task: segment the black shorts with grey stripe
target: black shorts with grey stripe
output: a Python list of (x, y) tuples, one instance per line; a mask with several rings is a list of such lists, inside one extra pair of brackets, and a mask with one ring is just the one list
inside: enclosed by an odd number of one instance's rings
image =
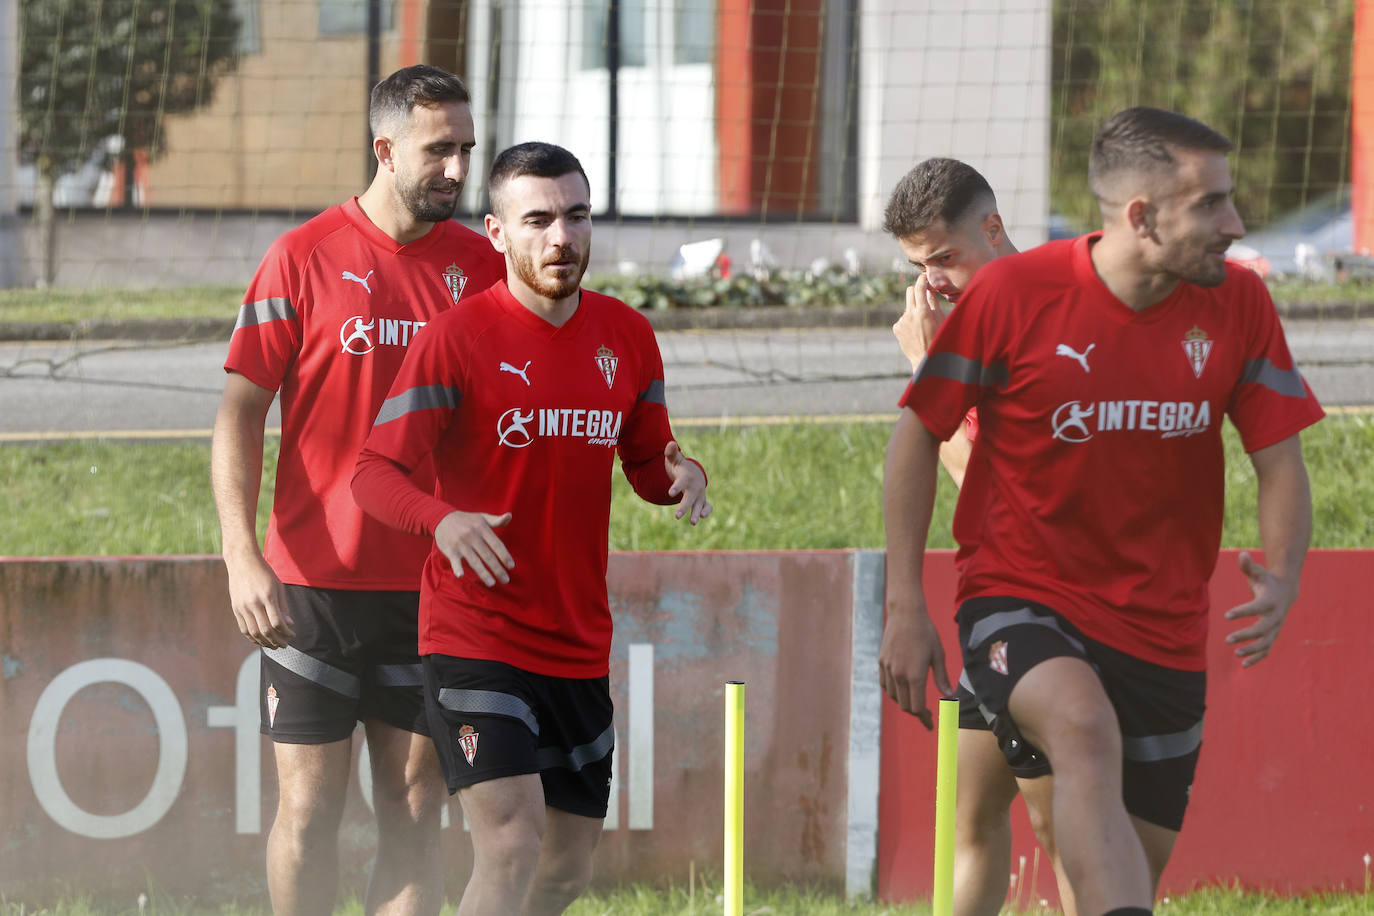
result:
[[(1052, 774), (1052, 770), (1046, 757), (1029, 743), (1018, 742), (1013, 746), (1014, 739), (1008, 736), (996, 735), (999, 746), (1014, 776), (1019, 779), (1030, 779)], [(992, 713), (981, 705), (974, 694), (968, 674), (964, 669), (956, 685), (956, 698), (959, 702), (959, 728), (963, 729), (994, 732)]]
[(424, 692), (430, 727), (450, 794), (470, 785), (498, 778), (539, 773), (547, 806), (582, 816), (603, 819), (607, 812), (614, 746), (613, 710), (608, 678), (570, 679), (545, 676), (495, 661), (459, 658), (437, 654), (423, 656)]
[(1201, 747), (1205, 706), (1206, 673), (1157, 666), (1090, 639), (1060, 614), (1043, 605), (1013, 597), (989, 597), (970, 600), (961, 605), (957, 617), (967, 679), (980, 706), (993, 715), (992, 728), (1010, 764), (1024, 762), (1027, 754), (1046, 755), (1027, 743), (1007, 713), (1009, 697), (1020, 678), (1041, 662), (1060, 656), (1085, 660), (1096, 672), (1117, 715), (1123, 738), (1123, 791), (1126, 811), (1143, 820), (1175, 831), (1181, 828)]
[(262, 650), (261, 731), (280, 744), (322, 744), (348, 739), (359, 721), (375, 719), (411, 732), (428, 736), (418, 652), (418, 592), (323, 589), (289, 584), (284, 586), (295, 635), (284, 649)]

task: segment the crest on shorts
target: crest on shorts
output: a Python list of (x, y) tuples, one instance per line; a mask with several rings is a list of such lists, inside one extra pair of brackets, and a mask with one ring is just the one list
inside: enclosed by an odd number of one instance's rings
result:
[(992, 645), (989, 651), (989, 662), (993, 670), (1002, 675), (1007, 675), (1009, 671), (1008, 664), (1008, 648), (1006, 642), (999, 640)]
[(455, 263), (448, 266), (443, 272), (445, 282), (454, 303), (456, 305), (469, 279)]
[(1214, 343), (1201, 328), (1196, 325), (1186, 333), (1181, 343), (1196, 378), (1200, 378)]
[(613, 386), (614, 379), (618, 363), (618, 358), (611, 349), (603, 344), (596, 351), (595, 360), (598, 367), (609, 388)]
[(269, 727), (273, 727), (276, 713), (279, 703), (279, 696), (274, 686), (269, 684), (266, 693), (266, 704), (269, 721)]
[(470, 725), (465, 724), (458, 731), (458, 744), (468, 764), (473, 767), (478, 744), (479, 733)]

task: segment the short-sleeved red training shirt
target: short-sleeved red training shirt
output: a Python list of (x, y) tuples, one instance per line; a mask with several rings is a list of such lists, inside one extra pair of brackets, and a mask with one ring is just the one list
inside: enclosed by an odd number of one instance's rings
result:
[(1251, 271), (1228, 265), (1225, 282), (1211, 289), (1184, 282), (1162, 302), (1137, 313), (1116, 298), (1099, 279), (1089, 258), (1095, 235), (1045, 245), (991, 262), (979, 271), (933, 341), (928, 356), (902, 398), (935, 436), (948, 439), (975, 404), (980, 428), (954, 520), (960, 572), (959, 600), (1005, 594), (1042, 602), (1059, 611), (1094, 639), (1155, 664), (1189, 670), (1204, 669), (1209, 580), (1219, 551), (1224, 498), (1223, 415), (1231, 417), (1248, 452), (1275, 444), (1320, 419), (1324, 413), (1294, 365), (1267, 288)]
[[(657, 503), (672, 502), (662, 453), (672, 437), (665, 403), (662, 361), (652, 329), (645, 317), (615, 299), (584, 290), (573, 318), (556, 328), (520, 304), (502, 283), (434, 321), (411, 349), (361, 454), (354, 488), (362, 505), (408, 530), (430, 532), (452, 510), (512, 515), (511, 522), (495, 531), (514, 559), (509, 582), (489, 588), (470, 570), (456, 577), (448, 560), (436, 547), (426, 563), (421, 589), (420, 652), (500, 661), (547, 677), (590, 678), (607, 674), (612, 627), (606, 585), (611, 473), (616, 452), (638, 495)], [(433, 500), (417, 498), (406, 508), (385, 476), (388, 463), (411, 471), (433, 453), (439, 483)]]
[[(352, 498), (350, 483), (358, 452), (408, 348), (428, 321), (504, 277), (504, 259), (485, 237), (453, 221), (439, 222), (421, 239), (402, 246), (376, 227), (352, 198), (282, 235), (268, 250), (247, 291), (224, 366), (265, 389), (281, 391), (282, 437), (273, 504), (264, 556), (283, 582), (324, 588), (382, 590), (415, 590), (430, 545), (427, 539), (402, 534), (363, 514)], [(417, 468), (428, 487), (433, 469)]]

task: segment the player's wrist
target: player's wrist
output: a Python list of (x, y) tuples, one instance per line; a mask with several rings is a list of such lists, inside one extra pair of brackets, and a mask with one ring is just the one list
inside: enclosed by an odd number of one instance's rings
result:
[(245, 538), (232, 540), (226, 539), (222, 546), (221, 555), (227, 565), (231, 568), (240, 568), (244, 566), (264, 564), (265, 560), (261, 550), (255, 538), (251, 541)]

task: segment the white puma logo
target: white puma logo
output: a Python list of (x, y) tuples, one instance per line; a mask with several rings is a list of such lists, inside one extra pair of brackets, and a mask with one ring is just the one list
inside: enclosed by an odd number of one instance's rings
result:
[(1089, 352), (1095, 347), (1095, 343), (1089, 345), (1081, 354), (1075, 351), (1066, 344), (1059, 344), (1056, 349), (1056, 355), (1068, 357), (1077, 361), (1082, 367), (1085, 373), (1090, 373), (1090, 370), (1087, 359)]
[(502, 361), (499, 366), (499, 371), (509, 372), (522, 378), (527, 386), (531, 385), (526, 373), (532, 361), (527, 361), (523, 369), (518, 369), (508, 362)]
[(346, 270), (342, 272), (342, 279), (349, 280), (359, 283), (370, 295), (371, 291), (370, 287), (367, 281), (376, 270), (369, 270), (365, 276), (360, 277), (350, 271)]

